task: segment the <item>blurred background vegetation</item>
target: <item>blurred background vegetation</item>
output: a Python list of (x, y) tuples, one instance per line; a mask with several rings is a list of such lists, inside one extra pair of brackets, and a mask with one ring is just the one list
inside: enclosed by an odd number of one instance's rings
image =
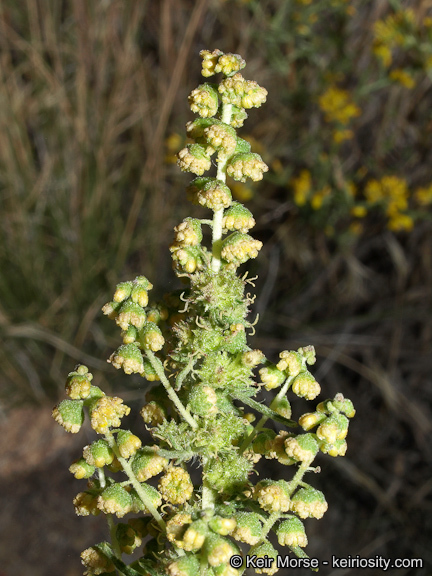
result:
[[(17, 573), (43, 576), (59, 572), (72, 576), (80, 573), (78, 553), (97, 539), (95, 524), (74, 516), (70, 498), (80, 487), (67, 471), (72, 455), (44, 415), (62, 394), (66, 374), (80, 361), (93, 370), (96, 384), (132, 400), (142, 394), (104, 361), (118, 344), (117, 328), (99, 312), (118, 282), (145, 273), (160, 294), (176, 287), (168, 250), (174, 226), (186, 216), (203, 214), (186, 202), (184, 190), (191, 177), (176, 168), (174, 155), (184, 144), (188, 94), (200, 81), (200, 49), (240, 53), (247, 60), (245, 75), (269, 90), (267, 105), (252, 113), (240, 132), (271, 167), (263, 182), (249, 186), (232, 182), (234, 195), (251, 209), (258, 223), (253, 234), (265, 243), (259, 258), (250, 267), (258, 276), (254, 310), (261, 318), (252, 344), (277, 361), (279, 351), (312, 343), (319, 353), (315, 373), (327, 398), (341, 390), (357, 407), (345, 459), (325, 459), (316, 484), (325, 492), (331, 509), (320, 523), (308, 525), (310, 555), (323, 559), (339, 555), (423, 558), (425, 568), (387, 571), (400, 576), (430, 573), (432, 562), (431, 388), (432, 290), (432, 6), (429, 0), (136, 0), (0, 0), (0, 406), (2, 417), (0, 484), (6, 506), (1, 528), (9, 534), (0, 544), (1, 576)], [(357, 572), (337, 570), (333, 576)]]

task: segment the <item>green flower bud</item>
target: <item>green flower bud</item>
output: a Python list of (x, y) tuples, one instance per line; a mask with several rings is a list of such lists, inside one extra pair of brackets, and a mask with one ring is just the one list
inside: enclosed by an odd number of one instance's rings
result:
[(131, 325), (130, 324), (126, 331), (122, 331), (122, 335), (124, 345), (133, 344), (138, 338), (138, 331), (136, 327)]
[(317, 396), (318, 396), (321, 390), (320, 386), (313, 376), (309, 371), (305, 371), (297, 376), (296, 377), (292, 385), (292, 391), (300, 397), (303, 397), (309, 400), (313, 400)]
[(307, 363), (307, 364), (312, 365), (316, 363), (316, 357), (315, 348), (311, 345), (307, 345), (309, 346), (302, 347), (298, 349), (298, 351), (305, 359)]
[(274, 481), (266, 479), (260, 482), (255, 486), (254, 493), (254, 499), (258, 501), (261, 507), (268, 512), (286, 512), (290, 509), (289, 485), (284, 480)]
[[(274, 547), (267, 540), (260, 544), (256, 545), (252, 547), (249, 551), (249, 556), (256, 556), (258, 560), (258, 558), (263, 558), (265, 561), (263, 568), (256, 568), (255, 571), (260, 574), (262, 573), (270, 575), (270, 576), (274, 574), (278, 571), (277, 562), (277, 556), (278, 554)], [(273, 559), (273, 562), (270, 560)]]
[(142, 539), (133, 528), (133, 527), (128, 524), (119, 523), (116, 527), (116, 537), (119, 545), (122, 552), (128, 554), (132, 554), (136, 548), (142, 544)]
[(145, 325), (146, 321), (146, 316), (145, 312), (142, 307), (135, 303), (129, 300), (128, 300), (122, 304), (115, 319), (116, 323), (120, 326), (121, 329), (125, 331), (132, 325), (139, 329)]
[(121, 398), (104, 396), (95, 402), (90, 411), (91, 423), (92, 428), (99, 434), (105, 434), (111, 427), (116, 428), (120, 427), (122, 417), (129, 414), (130, 408), (123, 404), (123, 400)]
[(203, 237), (202, 233), (202, 229), (200, 221), (196, 219), (187, 217), (189, 218), (184, 219), (182, 223), (175, 227), (174, 229), (176, 233), (176, 241), (179, 246), (196, 246), (200, 244)]
[(326, 442), (321, 442), (320, 446), (320, 450), (324, 453), (326, 453), (333, 457), (342, 456), (346, 455), (347, 445), (346, 441), (344, 439), (340, 440), (336, 440), (333, 445)]
[(252, 445), (255, 452), (264, 455), (268, 455), (272, 447), (273, 440), (275, 439), (277, 435), (273, 430), (269, 429), (263, 429), (256, 437), (253, 441)]
[(212, 52), (205, 50), (200, 51), (200, 55), (203, 60), (202, 65), (202, 72), (201, 72), (204, 77), (208, 77), (215, 74), (215, 68), (218, 62), (219, 57), (223, 55), (223, 52), (217, 49)]
[(117, 445), (119, 449), (120, 454), (123, 458), (127, 459), (136, 454), (137, 450), (141, 447), (141, 440), (131, 432), (126, 430), (120, 430), (117, 435)]
[(206, 416), (212, 414), (216, 414), (218, 411), (217, 404), (218, 398), (213, 388), (206, 385), (195, 385), (192, 389), (189, 398), (188, 406), (191, 412), (198, 414), (200, 416)]
[(236, 527), (237, 523), (235, 518), (225, 518), (217, 515), (212, 517), (209, 521), (208, 526), (216, 533), (225, 536), (232, 533), (232, 532)]
[(146, 424), (150, 424), (152, 426), (156, 426), (163, 423), (166, 418), (166, 413), (163, 407), (155, 401), (152, 401), (147, 404), (141, 409), (140, 414)]
[(274, 365), (270, 365), (259, 370), (260, 377), (262, 382), (267, 390), (271, 390), (280, 386), (286, 380), (286, 375), (281, 371)]
[(119, 518), (123, 517), (126, 514), (132, 510), (132, 498), (128, 491), (118, 484), (113, 484), (105, 489), (98, 498), (97, 506), (104, 514), (114, 514)]
[(83, 456), (88, 465), (97, 467), (101, 468), (112, 463), (114, 459), (114, 454), (112, 450), (106, 441), (101, 439), (94, 442), (90, 445), (84, 447), (83, 452)]
[(240, 55), (236, 54), (229, 53), (227, 54), (223, 54), (218, 57), (217, 62), (214, 68), (215, 73), (222, 72), (226, 76), (232, 75), (233, 73), (237, 72), (242, 69), (246, 66), (246, 62)]
[(182, 540), (182, 548), (187, 551), (196, 551), (200, 549), (203, 545), (207, 535), (208, 531), (206, 522), (202, 520), (197, 520), (189, 525), (184, 534)]
[(291, 405), (289, 401), (286, 397), (280, 398), (275, 397), (270, 406), (270, 408), (280, 415), (290, 420), (292, 414)]
[(199, 569), (200, 565), (198, 558), (194, 555), (187, 555), (189, 556), (184, 556), (170, 563), (167, 567), (167, 571), (169, 576), (195, 576), (199, 573)]
[(118, 316), (118, 312), (122, 305), (122, 303), (112, 302), (108, 302), (102, 307), (102, 311), (104, 315), (108, 316), (110, 319), (114, 319)]
[(79, 516), (99, 515), (100, 511), (97, 506), (97, 496), (94, 495), (87, 492), (79, 492), (73, 501), (73, 504), (75, 509), (75, 513)]
[(240, 512), (235, 514), (234, 518), (235, 518), (237, 524), (231, 535), (237, 540), (252, 545), (256, 544), (261, 540), (262, 534), (262, 525), (263, 519), (258, 513)]
[(113, 300), (118, 303), (122, 302), (125, 300), (130, 297), (133, 285), (131, 281), (130, 281), (120, 283), (116, 286), (116, 290), (114, 294)]
[(251, 212), (239, 202), (233, 202), (231, 206), (224, 213), (223, 224), (224, 232), (231, 231), (238, 231), (245, 234), (252, 228), (254, 227), (256, 222)]
[(306, 431), (311, 429), (318, 424), (322, 422), (326, 418), (325, 414), (322, 414), (318, 412), (312, 413), (306, 413), (299, 418), (299, 425)]
[(132, 469), (139, 482), (143, 482), (154, 476), (156, 476), (166, 468), (168, 464), (168, 460), (156, 454), (142, 453), (138, 453), (132, 463)]
[(94, 376), (89, 372), (87, 367), (82, 365), (78, 365), (73, 372), (69, 373), (66, 382), (65, 390), (67, 395), (73, 400), (78, 400), (87, 398), (89, 396), (91, 387), (91, 382)]
[[(160, 507), (162, 503), (162, 499), (160, 493), (152, 486), (142, 482), (141, 487), (147, 497), (151, 502), (155, 508)], [(145, 505), (138, 494), (135, 489), (131, 489), (130, 493), (132, 500), (131, 512), (136, 513), (142, 512), (147, 513), (149, 512)]]
[(110, 357), (108, 361), (110, 363), (117, 369), (123, 368), (124, 372), (127, 374), (137, 373), (141, 374), (144, 369), (142, 353), (135, 343), (121, 345)]
[(194, 273), (197, 269), (200, 270), (203, 264), (202, 261), (200, 248), (194, 247), (179, 247), (176, 243), (170, 247), (175, 269), (190, 274)]
[(242, 456), (233, 451), (225, 453), (220, 453), (217, 458), (213, 458), (210, 463), (206, 475), (206, 479), (210, 487), (218, 491), (229, 494), (233, 494), (244, 488), (247, 483), (248, 476), (254, 465)]
[(187, 190), (189, 199), (193, 202), (216, 211), (222, 208), (227, 208), (231, 205), (232, 197), (229, 187), (223, 182), (214, 178), (197, 178), (192, 181)]
[(200, 176), (211, 167), (211, 160), (207, 153), (205, 148), (199, 144), (189, 144), (177, 154), (178, 159), (177, 164), (181, 170), (187, 172), (191, 172), (199, 176)]
[(282, 371), (288, 376), (296, 376), (305, 370), (302, 357), (298, 352), (290, 351), (284, 351), (279, 354), (281, 359), (277, 365), (277, 368)]
[(147, 306), (148, 304), (148, 292), (142, 285), (138, 284), (133, 287), (131, 294), (131, 300), (138, 305), (143, 308)]
[(139, 286), (148, 291), (152, 289), (153, 287), (152, 283), (145, 277), (145, 276), (142, 275), (138, 276), (134, 279), (133, 284), (134, 287)]
[(69, 467), (69, 471), (73, 474), (76, 479), (82, 479), (91, 477), (95, 471), (95, 467), (88, 464), (84, 458), (81, 458), (76, 461)]
[(115, 568), (111, 561), (103, 555), (95, 548), (88, 548), (81, 553), (81, 557), (83, 565), (90, 569), (85, 573), (93, 575), (106, 574), (110, 572), (114, 572)]
[(188, 98), (192, 112), (197, 113), (203, 118), (209, 118), (215, 116), (218, 110), (219, 103), (218, 92), (212, 84), (204, 83), (193, 90)]
[(304, 519), (309, 517), (313, 517), (318, 519), (322, 518), (328, 507), (328, 505), (322, 492), (311, 487), (302, 488), (295, 493), (292, 497), (290, 509), (297, 514), (300, 518)]
[(205, 553), (207, 556), (208, 563), (213, 567), (228, 563), (232, 555), (239, 554), (239, 549), (233, 542), (221, 536), (210, 533), (206, 539), (205, 544)]
[(243, 353), (241, 360), (244, 365), (249, 368), (253, 368), (265, 361), (265, 357), (262, 351), (258, 349), (250, 350)]
[(227, 237), (222, 244), (222, 248), (221, 255), (223, 259), (231, 265), (235, 267), (245, 262), (251, 258), (256, 258), (262, 246), (262, 242), (254, 239), (250, 236), (246, 234), (242, 234), (238, 232), (235, 232)]
[(84, 421), (83, 403), (77, 400), (63, 400), (53, 409), (52, 416), (56, 422), (62, 426), (67, 432), (74, 433), (78, 433)]
[(236, 130), (227, 124), (221, 122), (217, 122), (208, 127), (204, 130), (204, 134), (209, 144), (223, 155), (225, 156), (233, 154), (236, 148), (237, 140)]
[(167, 501), (173, 504), (182, 504), (191, 498), (193, 491), (193, 485), (187, 471), (180, 467), (170, 467), (159, 482), (159, 490), (163, 498)]
[(263, 161), (259, 154), (253, 153), (241, 153), (233, 156), (229, 161), (227, 167), (227, 174), (235, 180), (238, 181), (245, 182), (248, 177), (254, 181), (261, 181), (264, 173), (268, 171), (268, 166)]
[(147, 348), (154, 352), (158, 351), (162, 349), (165, 342), (165, 340), (159, 327), (155, 324), (149, 321), (140, 332), (140, 342), (144, 348)]
[(167, 539), (179, 548), (183, 548), (183, 536), (186, 531), (188, 527), (192, 522), (191, 514), (181, 512), (176, 514), (167, 522), (166, 527)]
[(291, 465), (295, 463), (295, 460), (288, 456), (285, 450), (285, 440), (291, 436), (287, 431), (280, 431), (279, 433), (270, 444), (268, 453), (264, 456), (267, 458), (277, 458), (278, 462), (284, 465)]
[(233, 105), (232, 108), (231, 122), (229, 123), (235, 128), (239, 128), (243, 126), (244, 122), (248, 117), (248, 115), (244, 109)]
[(233, 76), (225, 79), (219, 84), (218, 89), (219, 93), (224, 104), (232, 104), (238, 107), (245, 108), (260, 107), (266, 100), (267, 92), (268, 91), (258, 85), (255, 81), (245, 80), (241, 74), (239, 72)]
[(288, 456), (297, 461), (304, 462), (312, 462), (319, 449), (318, 444), (315, 438), (312, 434), (303, 434), (296, 437), (287, 438), (284, 442), (285, 450)]
[(297, 517), (292, 517), (280, 523), (276, 531), (279, 544), (281, 545), (293, 547), (303, 547), (307, 546), (308, 542), (303, 523)]
[(356, 411), (355, 410), (352, 401), (344, 398), (342, 394), (338, 393), (335, 397), (332, 403), (335, 408), (344, 414), (349, 418), (354, 417)]
[(321, 423), (316, 432), (319, 439), (324, 441), (330, 444), (334, 444), (338, 440), (343, 440), (346, 436), (348, 431), (349, 421), (344, 415), (340, 414), (333, 414), (329, 416)]

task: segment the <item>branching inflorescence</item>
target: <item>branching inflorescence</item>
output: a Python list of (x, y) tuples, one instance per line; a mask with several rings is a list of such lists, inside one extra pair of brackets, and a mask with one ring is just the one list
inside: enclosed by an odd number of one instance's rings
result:
[[(271, 363), (260, 350), (249, 348), (245, 332), (253, 326), (247, 319), (251, 297), (245, 293), (246, 277), (237, 275), (237, 267), (258, 254), (262, 244), (247, 233), (256, 223), (249, 209), (233, 200), (225, 178), (261, 180), (268, 168), (259, 155), (251, 152), (249, 143), (238, 136), (235, 130), (243, 125), (247, 109), (259, 106), (266, 101), (267, 90), (240, 75), (246, 63), (239, 55), (202, 51), (202, 75), (207, 78), (220, 73), (223, 77), (220, 84), (205, 82), (189, 94), (190, 108), (200, 116), (186, 125), (191, 143), (178, 153), (179, 168), (197, 175), (188, 188), (189, 200), (213, 211), (213, 220), (187, 218), (175, 228), (175, 240), (170, 248), (176, 274), (188, 283), (188, 288), (165, 296), (163, 303), (149, 304), (148, 293), (153, 286), (143, 275), (117, 286), (113, 300), (102, 309), (122, 330), (123, 343), (107, 361), (127, 374), (139, 374), (150, 383), (141, 415), (155, 443), (145, 446), (137, 435), (121, 427), (121, 420), (131, 411), (119, 397), (110, 397), (92, 383), (92, 376), (82, 364), (69, 374), (66, 385), (67, 398), (54, 409), (53, 416), (68, 432), (77, 433), (83, 424), (85, 409), (99, 438), (83, 449), (83, 456), (69, 467), (77, 479), (88, 479), (87, 488), (74, 499), (76, 513), (83, 516), (105, 514), (110, 528), (111, 544), (102, 543), (82, 552), (87, 575), (114, 574), (162, 576), (237, 576), (245, 569), (229, 559), (245, 555), (276, 559), (277, 552), (270, 540), (276, 540), (296, 555), (305, 559), (306, 535), (302, 519), (321, 518), (328, 507), (324, 495), (303, 480), (305, 473), (318, 470), (311, 465), (319, 450), (334, 456), (345, 455), (348, 420), (355, 413), (352, 403), (340, 394), (317, 405), (316, 410), (293, 421), (287, 392), (314, 401), (321, 388), (307, 367), (315, 363), (315, 352), (312, 346), (281, 352), (278, 364)], [(254, 466), (261, 458), (274, 459), (293, 470), (289, 480), (264, 479), (254, 483)], [(269, 407), (255, 398), (262, 388), (277, 391)], [(127, 567), (123, 557), (144, 544), (143, 555)], [(202, 225), (210, 226), (212, 233), (211, 250), (203, 245)], [(255, 572), (270, 574), (277, 572), (277, 562), (269, 563)], [(202, 176), (212, 165), (212, 158), (217, 166), (217, 176)], [(192, 468), (201, 472), (201, 482), (194, 486)], [(271, 420), (284, 427), (278, 432), (265, 425)], [(127, 523), (113, 520), (134, 513)], [(260, 365), (258, 382), (253, 372)]]

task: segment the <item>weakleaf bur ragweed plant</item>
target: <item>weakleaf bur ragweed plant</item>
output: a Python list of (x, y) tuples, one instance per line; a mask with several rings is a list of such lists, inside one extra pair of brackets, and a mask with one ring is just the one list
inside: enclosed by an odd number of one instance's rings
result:
[[(348, 421), (355, 413), (352, 403), (340, 394), (319, 403), (315, 409), (293, 420), (288, 394), (314, 401), (321, 388), (308, 368), (316, 362), (313, 346), (282, 351), (276, 364), (247, 344), (247, 331), (254, 328), (247, 315), (254, 298), (245, 289), (252, 282), (237, 268), (258, 255), (262, 243), (248, 234), (256, 222), (248, 208), (233, 200), (226, 176), (238, 182), (261, 180), (268, 168), (259, 155), (250, 151), (250, 145), (236, 133), (247, 118), (247, 110), (265, 103), (267, 90), (240, 74), (246, 63), (239, 55), (201, 51), (203, 75), (206, 79), (221, 74), (220, 83), (206, 81), (190, 93), (189, 104), (198, 117), (186, 125), (191, 142), (177, 154), (180, 168), (195, 175), (188, 188), (188, 199), (212, 212), (212, 218), (185, 218), (175, 229), (175, 239), (170, 249), (176, 275), (186, 284), (185, 289), (165, 295), (163, 302), (149, 303), (150, 282), (144, 275), (117, 285), (112, 301), (102, 311), (120, 327), (123, 342), (107, 361), (127, 374), (139, 374), (148, 383), (141, 415), (152, 439), (148, 444), (121, 423), (131, 410), (119, 397), (110, 397), (92, 383), (92, 374), (81, 364), (67, 376), (66, 398), (53, 411), (54, 419), (70, 433), (79, 433), (86, 413), (98, 438), (84, 448), (81, 457), (69, 467), (72, 474), (88, 483), (74, 499), (75, 512), (81, 516), (104, 514), (112, 541), (94, 545), (81, 553), (86, 575), (235, 576), (244, 573), (244, 555), (276, 559), (275, 541), (298, 557), (308, 559), (303, 549), (308, 543), (303, 520), (322, 517), (327, 509), (326, 497), (306, 480), (308, 473), (319, 471), (312, 464), (319, 451), (335, 456), (345, 455)], [(282, 480), (256, 479), (255, 465), (261, 458), (274, 459), (287, 468)], [(275, 393), (269, 407), (258, 398), (262, 388)], [(279, 570), (275, 562), (256, 569), (257, 573), (274, 574)], [(125, 557), (143, 546), (142, 556), (128, 564)], [(211, 228), (211, 246), (204, 246), (203, 226)], [(214, 164), (217, 168), (216, 175), (205, 175)], [(235, 555), (240, 564), (229, 563)]]

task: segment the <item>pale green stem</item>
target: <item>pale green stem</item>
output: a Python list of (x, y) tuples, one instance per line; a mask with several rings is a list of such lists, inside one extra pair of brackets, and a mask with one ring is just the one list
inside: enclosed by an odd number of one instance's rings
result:
[(121, 559), (122, 555), (121, 551), (116, 535), (116, 525), (113, 520), (113, 518), (111, 514), (107, 514), (106, 517), (109, 526), (110, 534), (113, 550), (117, 558)]
[(156, 357), (152, 351), (146, 348), (146, 354), (152, 366), (166, 390), (168, 395), (176, 407), (178, 411), (184, 419), (194, 429), (198, 429), (198, 424), (191, 415), (186, 409), (181, 402), (176, 393), (172, 387), (165, 374), (161, 361)]
[(263, 526), (262, 529), (261, 541), (263, 541), (264, 540), (274, 524), (279, 519), (281, 515), (281, 511), (275, 511), (271, 513), (266, 521)]
[(312, 460), (302, 462), (296, 473), (292, 479), (289, 483), (289, 495), (290, 497), (299, 484), (300, 484), (305, 473), (310, 466)]
[(105, 438), (122, 466), (123, 470), (128, 477), (144, 505), (157, 522), (164, 533), (166, 529), (165, 523), (161, 516), (147, 494), (146, 494), (127, 460), (120, 456), (120, 452), (114, 437), (111, 432), (106, 432)]
[[(221, 249), (222, 227), (224, 209), (222, 208), (214, 211), (212, 237), (212, 271), (216, 273), (219, 271), (221, 263)], [(226, 167), (228, 156), (223, 156), (219, 153), (218, 160), (217, 179), (225, 183), (226, 181)], [(230, 124), (232, 113), (232, 104), (222, 104), (222, 111), (221, 120), (226, 124)]]
[(103, 468), (98, 468), (98, 473), (100, 486), (101, 488), (105, 488), (106, 484), (106, 480), (105, 475)]
[(207, 470), (207, 466), (208, 462), (207, 458), (203, 458), (203, 470), (202, 493), (202, 510), (209, 509), (214, 510), (215, 504), (215, 491), (209, 487), (207, 482), (205, 478), (205, 474)]

